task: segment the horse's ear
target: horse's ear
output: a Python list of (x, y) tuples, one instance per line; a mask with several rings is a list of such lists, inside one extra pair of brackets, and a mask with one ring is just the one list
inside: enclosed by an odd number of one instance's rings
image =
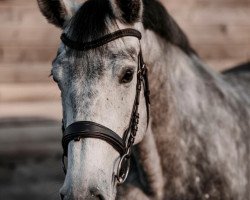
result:
[(37, 0), (39, 8), (43, 15), (47, 18), (48, 22), (49, 22), (61, 28), (64, 26), (65, 22), (71, 18), (76, 11), (77, 5), (76, 7), (76, 2), (73, 0)]
[(142, 0), (110, 0), (111, 2), (112, 9), (116, 17), (120, 20), (125, 23), (129, 23), (130, 24), (136, 22), (140, 20), (142, 16), (142, 6), (143, 8)]

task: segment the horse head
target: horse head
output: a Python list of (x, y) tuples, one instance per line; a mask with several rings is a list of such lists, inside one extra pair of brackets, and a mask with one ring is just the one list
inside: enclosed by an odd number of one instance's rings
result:
[(147, 70), (143, 61), (140, 43), (142, 26), (142, 4), (140, 0), (90, 0), (83, 2), (64, 0), (51, 1), (47, 0), (38, 0), (39, 9), (49, 21), (62, 29), (62, 40), (56, 57), (53, 62), (52, 73), (53, 78), (58, 85), (61, 93), (63, 112), (63, 142), (64, 154), (68, 157), (66, 178), (60, 192), (63, 199), (115, 199), (117, 185), (125, 181), (129, 167), (129, 160), (132, 146), (140, 142), (143, 138), (147, 128), (148, 117), (148, 97)]

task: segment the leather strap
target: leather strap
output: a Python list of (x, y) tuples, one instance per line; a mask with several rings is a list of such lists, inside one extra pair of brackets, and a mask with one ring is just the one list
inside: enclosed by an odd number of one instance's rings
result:
[(64, 44), (69, 47), (75, 50), (82, 51), (87, 51), (87, 50), (96, 48), (115, 40), (122, 37), (130, 36), (137, 37), (140, 41), (141, 37), (142, 37), (140, 32), (136, 30), (128, 28), (128, 29), (119, 30), (104, 36), (100, 38), (90, 42), (82, 43), (78, 41), (75, 41), (71, 40), (64, 32), (61, 36), (61, 39)]
[(82, 138), (95, 138), (103, 140), (110, 144), (116, 150), (122, 155), (125, 153), (125, 146), (124, 142), (121, 137), (114, 132), (108, 128), (97, 123), (90, 121), (78, 121), (70, 125), (65, 129), (64, 136), (62, 140), (62, 144), (64, 151), (64, 155), (67, 155), (67, 149), (69, 142), (73, 140), (78, 141)]
[(149, 123), (150, 109), (149, 107), (150, 103), (150, 93), (148, 77), (148, 70), (144, 62), (142, 54), (142, 52), (140, 49), (139, 58), (139, 62), (140, 62), (139, 64), (141, 67), (143, 80), (141, 81), (143, 82), (144, 94), (146, 106), (147, 116), (147, 127)]

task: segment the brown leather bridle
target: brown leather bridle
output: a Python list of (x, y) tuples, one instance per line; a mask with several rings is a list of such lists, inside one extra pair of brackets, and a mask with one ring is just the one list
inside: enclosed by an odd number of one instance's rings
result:
[[(149, 106), (150, 102), (149, 97), (150, 92), (149, 90), (147, 68), (143, 60), (141, 49), (138, 56), (137, 82), (136, 89), (136, 93), (130, 120), (129, 126), (124, 133), (122, 138), (117, 134), (108, 128), (104, 126), (94, 122), (88, 121), (77, 121), (70, 125), (65, 129), (63, 122), (62, 129), (63, 133), (62, 144), (64, 150), (62, 159), (64, 172), (66, 173), (66, 169), (64, 161), (64, 157), (67, 156), (68, 144), (72, 141), (78, 141), (82, 138), (94, 138), (106, 141), (109, 144), (116, 150), (118, 151), (121, 157), (119, 162), (117, 171), (116, 178), (119, 184), (123, 183), (126, 179), (129, 173), (130, 165), (131, 150), (135, 140), (136, 135), (138, 130), (139, 118), (139, 114), (138, 110), (140, 101), (140, 95), (142, 84), (143, 84), (145, 100), (146, 104), (147, 112), (147, 125), (149, 121)], [(134, 29), (122, 29), (124, 30), (119, 30), (104, 36), (96, 40), (90, 42), (84, 43), (80, 43), (72, 40), (64, 33), (62, 34), (61, 39), (64, 44), (70, 48), (80, 51), (86, 51), (90, 49), (96, 48), (108, 43), (119, 38), (128, 36), (137, 37), (140, 41), (141, 37), (141, 33)]]

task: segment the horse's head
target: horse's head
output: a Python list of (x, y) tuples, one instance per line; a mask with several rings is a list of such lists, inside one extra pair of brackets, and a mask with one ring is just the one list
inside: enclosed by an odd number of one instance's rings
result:
[[(88, 0), (81, 4), (67, 0), (50, 1), (46, 0), (38, 0), (40, 9), (50, 22), (63, 29), (62, 43), (59, 48), (58, 53), (53, 63), (52, 74), (61, 91), (63, 110), (63, 125), (66, 129), (63, 140), (64, 151), (68, 158), (66, 178), (60, 194), (66, 199), (115, 199), (117, 183), (122, 182), (126, 177), (127, 160), (130, 153), (130, 146), (141, 141), (147, 129), (147, 101), (144, 97), (146, 78), (145, 70), (140, 52), (140, 32), (136, 31), (142, 29), (141, 21), (142, 7), (140, 0)], [(139, 123), (137, 124), (137, 113), (139, 113)], [(119, 162), (125, 154), (124, 162)], [(136, 132), (135, 142), (132, 138)], [(142, 91), (138, 91), (141, 85)], [(138, 124), (138, 131), (135, 130)], [(126, 31), (117, 31), (126, 29)]]

